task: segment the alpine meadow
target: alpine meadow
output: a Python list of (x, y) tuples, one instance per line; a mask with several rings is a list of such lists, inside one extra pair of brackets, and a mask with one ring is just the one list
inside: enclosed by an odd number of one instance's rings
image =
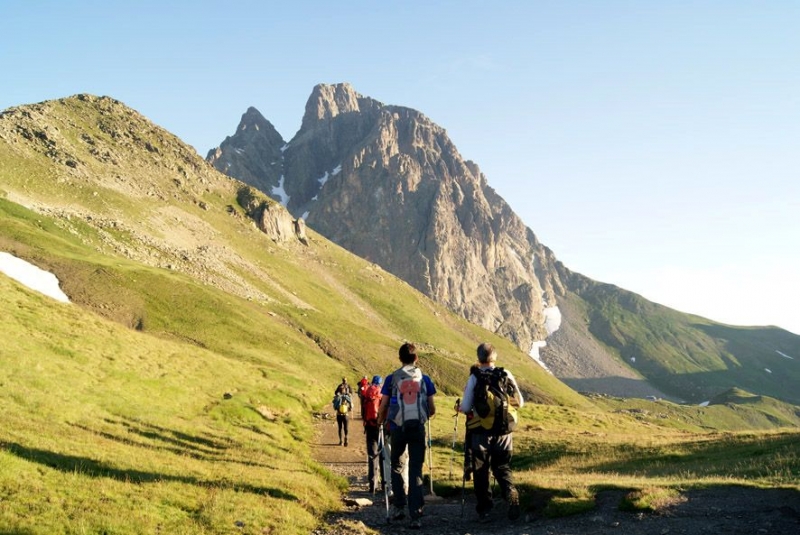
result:
[[(584, 376), (570, 380), (566, 363), (550, 374), (503, 328), (488, 330), (466, 312), (400, 278), (395, 269), (357, 256), (325, 236), (313, 223), (341, 238), (352, 212), (324, 221), (346, 194), (357, 200), (363, 189), (319, 196), (325, 208), (303, 220), (254, 185), (223, 174), (177, 137), (113, 98), (83, 94), (0, 111), (0, 249), (54, 274), (71, 302), (60, 303), (0, 273), (0, 533), (25, 535), (63, 533), (309, 534), (346, 509), (341, 499), (350, 482), (315, 459), (312, 448), (338, 378), (385, 373), (397, 366), (397, 349), (405, 340), (416, 343), (422, 365), (437, 385), (440, 414), (431, 421), (435, 494), (446, 498), (461, 496), (462, 478), (446, 471), (454, 452), (460, 465), (462, 429), (456, 442), (450, 408), (460, 396), (479, 342), (492, 342), (515, 375), (526, 400), (517, 429), (513, 462), (526, 522), (592, 511), (598, 494), (609, 489), (623, 491), (623, 507), (645, 514), (663, 513), (687, 491), (709, 488), (782, 489), (800, 495), (799, 337), (777, 328), (735, 328), (662, 307), (624, 290), (572, 273), (533, 239), (565, 289), (546, 288), (559, 296), (566, 326), (550, 349), (574, 356), (593, 344), (606, 360), (628, 370), (631, 381), (669, 394), (655, 399), (608, 394)], [(319, 176), (308, 159), (311, 134), (306, 133), (286, 154), (315, 181)], [(539, 326), (525, 326), (526, 340), (535, 339)], [(369, 146), (353, 133), (350, 148)], [(631, 357), (642, 365), (631, 372)], [(355, 125), (352, 132), (372, 132)]]

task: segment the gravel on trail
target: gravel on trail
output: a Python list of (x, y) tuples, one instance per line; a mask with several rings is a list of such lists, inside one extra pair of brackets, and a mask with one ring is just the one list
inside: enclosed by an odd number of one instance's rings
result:
[(322, 525), (313, 531), (313, 535), (360, 535), (420, 533), (435, 535), (586, 535), (696, 535), (700, 534), (781, 535), (800, 535), (800, 492), (796, 489), (764, 489), (724, 486), (686, 491), (678, 502), (664, 511), (649, 513), (621, 511), (618, 507), (625, 490), (604, 491), (598, 495), (595, 508), (588, 512), (561, 518), (545, 518), (538, 509), (526, 511), (515, 521), (507, 521), (505, 503), (496, 502), (491, 523), (477, 523), (471, 484), (467, 483), (465, 504), (462, 512), (461, 497), (445, 498), (427, 496), (421, 530), (410, 529), (408, 518), (387, 524), (384, 494), (370, 495), (366, 478), (366, 446), (361, 420), (355, 416), (350, 423), (349, 446), (339, 446), (335, 418), (323, 418), (319, 419), (317, 439), (313, 447), (315, 459), (333, 472), (347, 479), (350, 485), (347, 494), (343, 498), (343, 510), (329, 514)]

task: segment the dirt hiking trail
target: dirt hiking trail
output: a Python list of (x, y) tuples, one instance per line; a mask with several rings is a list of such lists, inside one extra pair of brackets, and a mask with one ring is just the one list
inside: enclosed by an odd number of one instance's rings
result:
[[(505, 503), (496, 501), (492, 521), (486, 524), (478, 523), (471, 483), (467, 482), (464, 514), (462, 519), (461, 497), (445, 499), (427, 497), (421, 530), (410, 529), (408, 518), (387, 525), (383, 494), (372, 495), (368, 492), (366, 457), (366, 444), (357, 401), (350, 424), (349, 446), (339, 446), (336, 421), (332, 409), (328, 409), (329, 418), (320, 418), (313, 450), (316, 460), (349, 481), (349, 491), (343, 498), (344, 511), (330, 514), (325, 524), (314, 531), (313, 535), (359, 535), (419, 533), (434, 535), (658, 535), (738, 534), (743, 535), (800, 535), (800, 492), (792, 489), (759, 489), (740, 487), (720, 487), (687, 491), (680, 502), (660, 513), (643, 513), (620, 511), (618, 506), (626, 491), (607, 491), (600, 493), (594, 510), (569, 517), (550, 519), (541, 515), (541, 506), (535, 504), (514, 522), (507, 520)], [(369, 505), (355, 505), (358, 499), (372, 501)], [(434, 467), (434, 475), (448, 472), (443, 468)], [(520, 489), (525, 503), (525, 489)], [(428, 474), (427, 463), (423, 473)], [(456, 461), (454, 471), (459, 468)]]

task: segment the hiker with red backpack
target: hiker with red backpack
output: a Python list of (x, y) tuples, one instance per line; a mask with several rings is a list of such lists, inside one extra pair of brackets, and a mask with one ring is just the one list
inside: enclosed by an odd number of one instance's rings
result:
[[(436, 390), (433, 381), (417, 367), (418, 358), (414, 344), (406, 343), (399, 348), (399, 358), (403, 366), (386, 377), (381, 392), (381, 400), (378, 419), (379, 426), (388, 420), (390, 425), (391, 461), (391, 485), (393, 493), (393, 505), (387, 516), (389, 520), (399, 520), (405, 517), (405, 508), (407, 503), (411, 521), (409, 528), (420, 529), (422, 512), (424, 504), (423, 491), (423, 469), (427, 445), (425, 424), (435, 413), (434, 397)], [(408, 481), (404, 481), (403, 475), (405, 464), (403, 456), (408, 452)], [(408, 486), (408, 496), (404, 489)]]
[(376, 475), (380, 473), (381, 489), (383, 489), (385, 485), (383, 474), (380, 468), (383, 455), (380, 449), (379, 441), (380, 435), (380, 428), (378, 424), (378, 415), (381, 396), (381, 387), (382, 379), (380, 375), (375, 375), (370, 383), (365, 387), (362, 399), (363, 422), (366, 439), (366, 444), (368, 459), (368, 480), (370, 493), (374, 494), (376, 490)]
[(365, 413), (365, 409), (364, 404), (365, 398), (364, 398), (366, 390), (370, 385), (370, 383), (367, 376), (365, 374), (357, 383), (358, 387), (357, 391), (359, 399), (362, 420), (364, 419)]

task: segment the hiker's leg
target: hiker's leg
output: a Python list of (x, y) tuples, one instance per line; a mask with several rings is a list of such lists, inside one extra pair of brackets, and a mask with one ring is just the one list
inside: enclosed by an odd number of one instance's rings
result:
[(491, 454), (489, 449), (490, 437), (484, 433), (472, 432), (472, 457), (474, 469), (473, 479), (474, 489), (477, 501), (476, 509), (479, 514), (487, 512), (492, 509), (492, 495), (489, 483), (490, 476)]
[(465, 480), (467, 481), (471, 480), (474, 467), (473, 468), (472, 444), (471, 446), (472, 438), (472, 434), (468, 431), (466, 431), (464, 441), (464, 472), (463, 472)]
[(406, 438), (404, 432), (400, 428), (391, 430), (391, 483), (393, 494), (393, 501), (394, 505), (401, 508), (405, 506), (406, 502), (405, 483), (403, 477), (404, 466), (403, 457), (406, 450), (407, 444)]
[(513, 481), (513, 477), (510, 465), (513, 445), (511, 433), (497, 437), (495, 437), (491, 445), (491, 457), (492, 471), (502, 491), (503, 497), (506, 501), (514, 488)]
[(378, 427), (365, 426), (367, 451), (368, 457), (368, 480), (370, 492), (374, 492), (376, 485), (376, 474), (379, 470), (379, 458)]
[(416, 428), (407, 432), (409, 472), (408, 493), (408, 503), (410, 516), (412, 520), (419, 518), (424, 503), (423, 490), (424, 485), (423, 478), (423, 470), (426, 452), (426, 436), (424, 424)]
[(343, 420), (341, 415), (337, 415), (337, 422), (338, 432), (339, 442), (340, 446), (342, 444), (343, 436), (342, 434), (343, 430)]

